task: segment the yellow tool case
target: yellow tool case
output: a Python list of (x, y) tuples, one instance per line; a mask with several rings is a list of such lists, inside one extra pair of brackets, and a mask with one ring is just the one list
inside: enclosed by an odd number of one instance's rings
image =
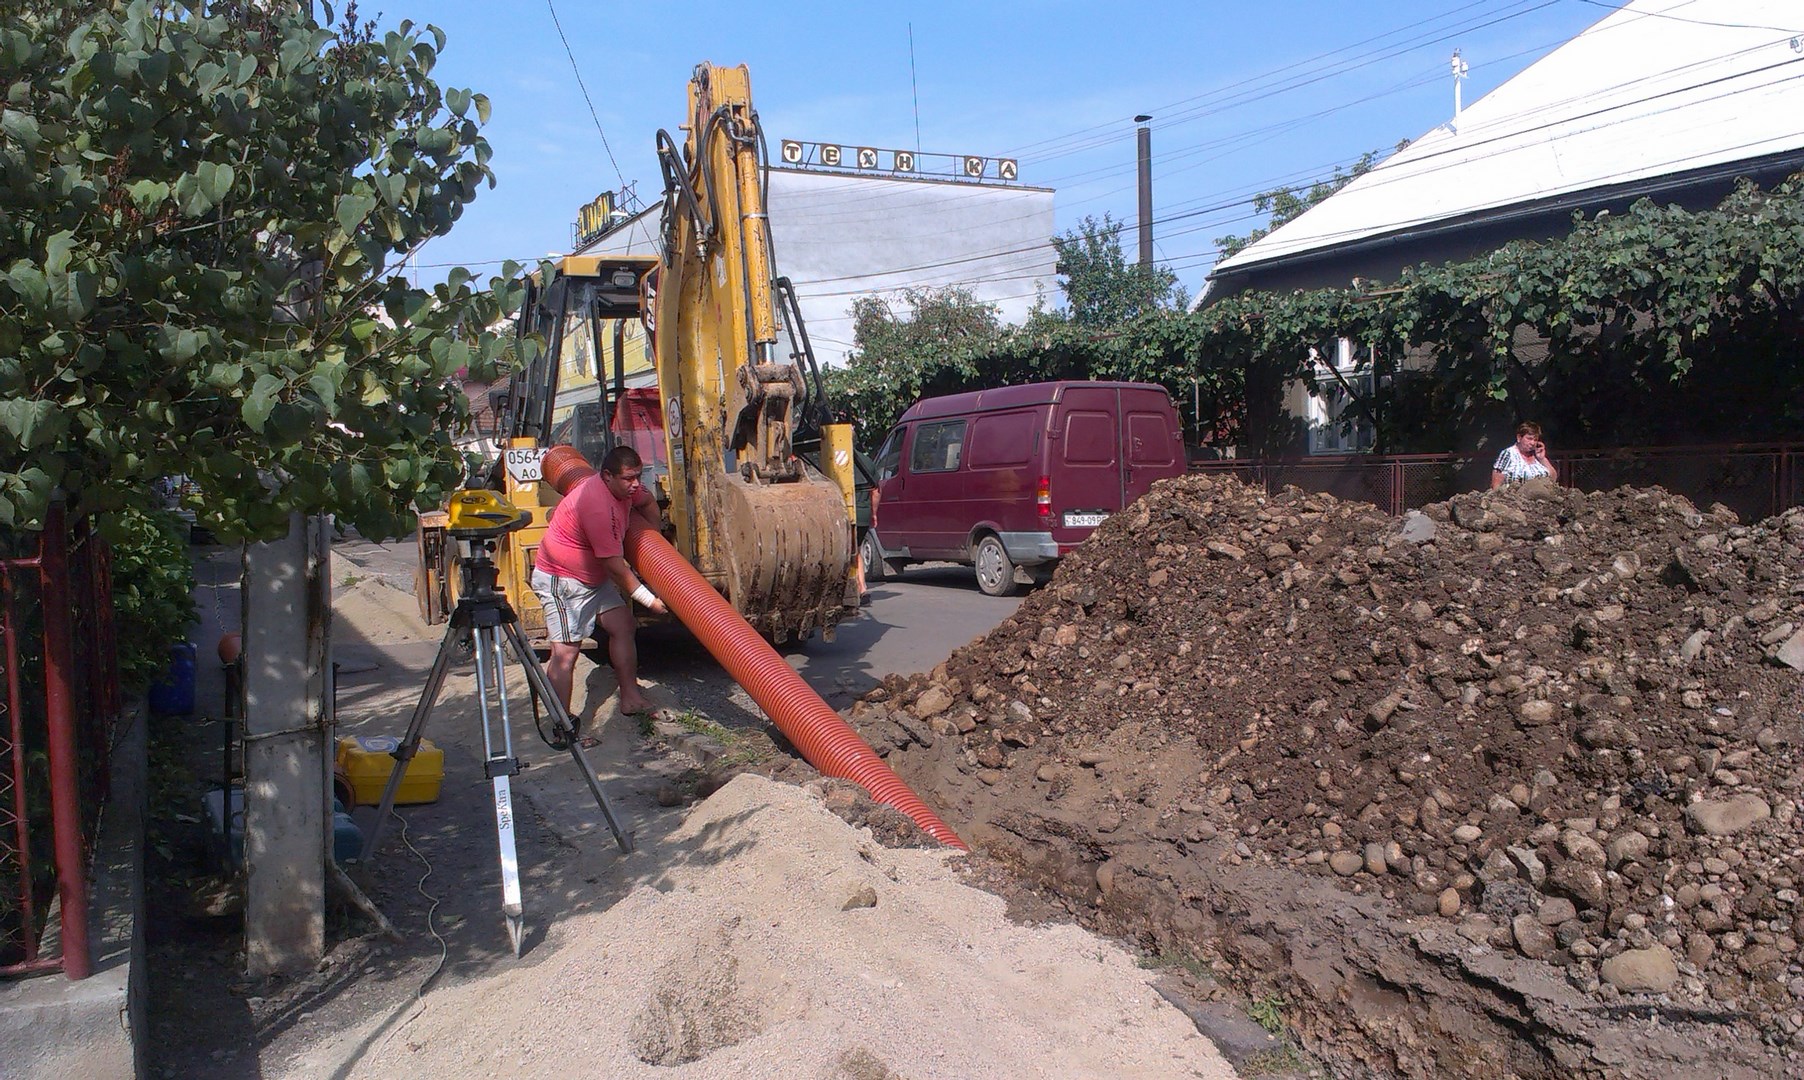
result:
[[(357, 804), (375, 806), (379, 803), (396, 761), (391, 753), (401, 745), (399, 737), (381, 735), (345, 736), (337, 742), (336, 768), (347, 777), (352, 787)], [(431, 803), (438, 800), (444, 773), (444, 753), (431, 740), (422, 738), (397, 790), (396, 805)]]

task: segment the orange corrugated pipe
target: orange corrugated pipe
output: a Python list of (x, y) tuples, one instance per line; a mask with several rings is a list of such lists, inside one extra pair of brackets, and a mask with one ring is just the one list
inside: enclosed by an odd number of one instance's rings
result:
[[(631, 527), (625, 541), (625, 554), (638, 573), (764, 711), (810, 764), (825, 775), (851, 780), (865, 788), (873, 798), (904, 813), (941, 843), (964, 851), (969, 847), (884, 763), (861, 737), (833, 711), (667, 540), (653, 531)], [(573, 446), (551, 447), (541, 460), (542, 476), (562, 494), (596, 472)]]
[(638, 573), (764, 711), (810, 764), (825, 775), (852, 780), (866, 789), (873, 798), (904, 813), (941, 843), (964, 851), (969, 847), (920, 799), (868, 745), (662, 536), (648, 529), (630, 529), (625, 542), (626, 555)]

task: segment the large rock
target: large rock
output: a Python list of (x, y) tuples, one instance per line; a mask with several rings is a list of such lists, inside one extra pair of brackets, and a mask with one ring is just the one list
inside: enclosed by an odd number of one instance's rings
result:
[(930, 687), (917, 699), (912, 708), (913, 715), (918, 718), (924, 720), (943, 712), (951, 706), (954, 700), (951, 694), (944, 688), (936, 685)]
[(1403, 517), (1400, 529), (1401, 538), (1410, 543), (1421, 544), (1433, 541), (1436, 536), (1436, 523), (1420, 510), (1410, 510)]
[(1804, 671), (1804, 631), (1799, 631), (1775, 649), (1771, 655), (1775, 662), (1799, 671)]
[(1724, 800), (1704, 800), (1690, 804), (1685, 811), (1687, 822), (1693, 830), (1713, 836), (1729, 836), (1771, 816), (1771, 807), (1763, 798), (1751, 795), (1743, 795)]
[(1557, 943), (1553, 932), (1530, 913), (1514, 916), (1512, 923), (1512, 931), (1518, 949), (1526, 958), (1538, 960), (1547, 959), (1557, 948)]
[(1679, 975), (1675, 960), (1669, 950), (1663, 946), (1657, 945), (1649, 948), (1627, 950), (1604, 961), (1599, 971), (1603, 980), (1623, 992), (1664, 993), (1676, 985)]
[(1590, 908), (1603, 904), (1608, 895), (1607, 885), (1599, 866), (1570, 860), (1560, 865), (1549, 877), (1547, 883), (1550, 890), (1568, 897), (1581, 907)]

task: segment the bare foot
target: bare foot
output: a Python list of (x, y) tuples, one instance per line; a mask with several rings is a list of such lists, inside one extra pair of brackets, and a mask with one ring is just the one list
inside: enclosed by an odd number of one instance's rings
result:
[(620, 711), (625, 715), (632, 716), (652, 713), (656, 707), (650, 700), (641, 695), (636, 695), (630, 698), (623, 694), (620, 701)]

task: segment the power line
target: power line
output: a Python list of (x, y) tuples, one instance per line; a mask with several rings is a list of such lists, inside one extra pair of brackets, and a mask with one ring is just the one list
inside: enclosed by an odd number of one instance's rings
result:
[[(1209, 90), (1201, 94), (1158, 106), (1152, 111), (1157, 115), (1223, 95), (1238, 88), (1253, 86), (1276, 77), (1288, 70), (1314, 65), (1342, 53), (1407, 31), (1421, 24), (1405, 27), (1398, 27), (1351, 44), (1327, 51), (1297, 62)], [(1129, 116), (1124, 115), (1118, 119), (1018, 146), (1008, 153), (1025, 156), (1027, 151), (1100, 132), (1117, 133), (1129, 120)], [(1488, 0), (1476, 0), (1459, 8), (1455, 12), (1483, 5)]]
[(623, 192), (629, 190), (623, 174), (613, 154), (596, 109), (583, 81), (576, 58), (563, 30), (552, 0), (545, 0), (555, 27), (569, 59), (578, 84), (602, 142), (609, 161), (614, 168)]
[[(1694, 83), (1575, 114), (1560, 116), (1534, 126), (1501, 132), (1488, 138), (1462, 141), (1459, 146), (1421, 154), (1408, 162), (1409, 172), (1400, 171), (1394, 175), (1370, 174), (1364, 182), (1365, 190), (1484, 158), (1466, 157), (1427, 169), (1414, 168), (1424, 163), (1452, 154), (1468, 155), (1473, 147), (1515, 139), (1556, 126), (1598, 116), (1635, 105), (1769, 71), (1798, 61), (1788, 60), (1774, 65), (1734, 73), (1698, 83)], [(1504, 123), (1550, 112), (1573, 103), (1594, 100), (1599, 93), (1621, 90), (1647, 82), (1655, 78), (1665, 78), (1682, 72), (1765, 48), (1772, 43), (1768, 42), (1727, 53), (1701, 59), (1676, 69), (1639, 77), (1599, 89), (1588, 90), (1564, 99), (1539, 104), (1532, 108), (1507, 116), (1495, 118), (1484, 126), (1494, 130)], [(1037, 241), (1029, 245), (995, 250), (963, 256), (958, 258), (904, 267), (797, 282), (798, 287), (880, 277), (935, 269), (1044, 250), (1049, 243)], [(1252, 194), (1268, 190), (1275, 184), (1289, 184), (1299, 173), (1263, 182), (1219, 202), (1164, 215), (1157, 219), (1156, 224), (1167, 225), (1184, 220), (1198, 218), (1247, 205)], [(1263, 134), (1269, 138), (1333, 110), (1325, 110), (1313, 116), (1302, 117), (1217, 140), (1216, 145)], [(1217, 227), (1256, 216), (1252, 213), (1242, 213), (1232, 217), (1204, 221), (1193, 227), (1165, 233), (1166, 239)], [(1612, 126), (1685, 107), (1689, 103), (1682, 102), (1658, 111), (1607, 121), (1596, 128)], [(1705, 101), (1768, 88), (1778, 82), (1768, 82), (1715, 95)], [(1301, 174), (1303, 183), (1331, 180), (1332, 176), (1324, 171), (1313, 175)], [(504, 260), (486, 260), (473, 264), (419, 264), (424, 268), (458, 265), (481, 265)], [(987, 189), (983, 192), (974, 192), (960, 198), (974, 198), (983, 195), (995, 195), (998, 189)], [(1207, 258), (1220, 253), (1217, 248), (1194, 254)], [(1404, 227), (1417, 222), (1398, 222), (1387, 224), (1384, 228)], [(853, 180), (843, 186), (849, 191), (855, 189), (863, 181)], [(814, 215), (809, 219), (816, 223), (830, 218), (823, 215)], [(1110, 192), (1105, 192), (1081, 202), (1107, 197)], [(1190, 152), (1213, 147), (1209, 143), (1193, 148)], [(874, 286), (870, 289), (895, 288), (902, 286)], [(1343, 161), (1333, 167), (1342, 168), (1349, 162)], [(866, 196), (864, 200), (848, 201), (865, 201), (879, 196)], [(1187, 169), (1207, 162), (1196, 162)], [(963, 230), (946, 230), (947, 234)], [(1186, 255), (1179, 258), (1189, 258), (1194, 256)], [(995, 225), (994, 220), (985, 225)]]
[[(1159, 125), (1162, 130), (1198, 120), (1237, 107), (1262, 101), (1342, 75), (1349, 71), (1437, 44), (1454, 40), (1458, 35), (1479, 30), (1530, 14), (1553, 5), (1558, 0), (1542, 0), (1532, 6), (1468, 26), (1462, 26), (1446, 32), (1421, 36), (1375, 52), (1349, 58), (1319, 72), (1296, 76), (1270, 87), (1250, 87), (1217, 100), (1198, 105)], [(1052, 153), (1035, 156), (1028, 160), (1038, 163), (1095, 148), (1113, 141), (1115, 136), (1103, 135)]]
[[(1738, 29), (1761, 29), (1775, 31), (1789, 35), (1798, 35), (1804, 32), (1794, 28), (1787, 28), (1761, 24), (1751, 24), (1715, 21), (1690, 18), (1652, 11), (1638, 11), (1633, 13), (1639, 17), (1664, 19), (1694, 25)], [(1601, 0), (1580, 0), (1580, 2), (1615, 12), (1624, 10), (1615, 4), (1599, 2)]]

